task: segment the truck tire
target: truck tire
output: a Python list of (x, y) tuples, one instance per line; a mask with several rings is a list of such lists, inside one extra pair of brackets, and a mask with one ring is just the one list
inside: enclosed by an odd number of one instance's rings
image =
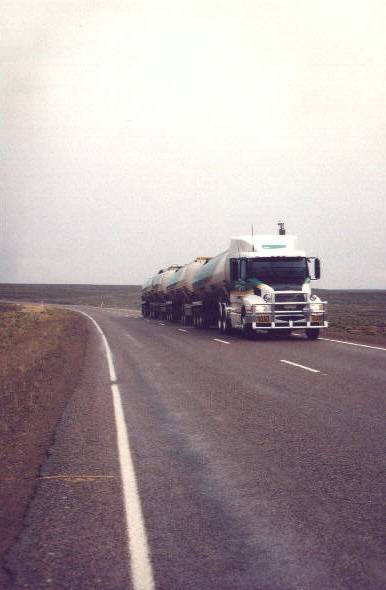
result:
[(224, 314), (223, 305), (221, 301), (218, 304), (218, 329), (221, 335), (225, 333), (225, 331)]
[(308, 339), (312, 340), (316, 340), (319, 338), (320, 330), (317, 328), (313, 328), (315, 329), (306, 329), (306, 335)]
[(219, 309), (218, 314), (218, 328), (221, 334), (230, 334), (232, 330), (231, 322), (230, 321), (226, 316), (226, 310), (227, 302), (225, 301), (220, 301), (218, 305)]
[(223, 331), (223, 327), (222, 312), (221, 304), (219, 304), (218, 315), (218, 319), (217, 324), (218, 330), (222, 335)]
[(223, 333), (228, 335), (232, 333), (232, 325), (230, 319), (226, 316), (225, 307), (224, 305), (223, 324)]
[(184, 326), (190, 326), (191, 324), (191, 317), (186, 315), (183, 311), (183, 315), (181, 317), (181, 321)]

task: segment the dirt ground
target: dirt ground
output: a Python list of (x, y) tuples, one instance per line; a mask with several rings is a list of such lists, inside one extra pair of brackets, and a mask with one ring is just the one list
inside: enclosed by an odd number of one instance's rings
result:
[(64, 284), (10, 284), (0, 283), (0, 300), (38, 302), (79, 305), (88, 305), (100, 307), (129, 307), (140, 308), (141, 300), (141, 287), (137, 285), (86, 285)]
[(23, 518), (34, 492), (40, 468), (52, 443), (56, 425), (62, 414), (66, 403), (74, 390), (80, 377), (87, 338), (87, 323), (84, 318), (74, 313), (41, 305), (17, 305), (0, 303), (0, 533), (0, 587), (4, 587), (7, 573), (1, 566), (1, 558), (16, 539), (23, 527)]
[(328, 301), (329, 323), (329, 328), (324, 331), (323, 335), (329, 338), (351, 341), (366, 344), (386, 347), (386, 291), (370, 290), (369, 291), (361, 290), (343, 291), (325, 290), (316, 291), (321, 298)]

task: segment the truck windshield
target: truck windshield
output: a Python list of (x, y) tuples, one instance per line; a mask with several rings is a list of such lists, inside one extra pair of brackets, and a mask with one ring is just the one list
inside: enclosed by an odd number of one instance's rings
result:
[(270, 258), (247, 259), (246, 268), (247, 274), (246, 279), (253, 278), (270, 285), (285, 284), (303, 284), (305, 280), (309, 277), (308, 267), (306, 259), (301, 257), (268, 257)]

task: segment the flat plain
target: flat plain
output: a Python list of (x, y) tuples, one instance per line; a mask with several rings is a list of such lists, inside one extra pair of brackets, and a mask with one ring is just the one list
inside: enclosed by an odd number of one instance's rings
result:
[[(377, 345), (386, 345), (386, 290), (328, 290), (314, 289), (316, 293), (324, 300), (328, 300), (330, 328), (323, 333), (326, 337), (342, 339)], [(140, 309), (141, 287), (137, 285), (84, 285), (58, 284), (54, 285), (44, 284), (0, 284), (0, 300), (38, 302), (74, 305), (89, 305), (99, 307), (126, 308)]]

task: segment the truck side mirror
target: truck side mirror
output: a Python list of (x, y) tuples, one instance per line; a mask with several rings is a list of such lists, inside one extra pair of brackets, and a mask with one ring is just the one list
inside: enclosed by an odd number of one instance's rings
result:
[(315, 265), (315, 280), (320, 279), (321, 275), (321, 268), (320, 259), (318, 258), (316, 258), (314, 263)]
[(320, 279), (321, 273), (321, 269), (320, 258), (311, 257), (307, 259), (309, 263), (313, 262), (313, 265), (309, 264), (309, 269), (310, 279), (312, 280), (316, 280)]

